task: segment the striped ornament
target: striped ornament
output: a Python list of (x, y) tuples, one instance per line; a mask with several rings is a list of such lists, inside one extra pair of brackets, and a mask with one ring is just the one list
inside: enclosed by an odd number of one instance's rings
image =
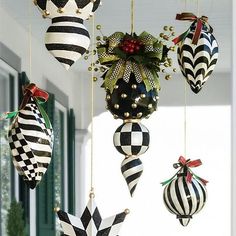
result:
[(182, 226), (187, 226), (189, 222), (193, 215), (197, 213), (202, 209), (205, 204), (207, 197), (207, 192), (205, 186), (199, 181), (193, 177), (191, 182), (187, 181), (185, 176), (181, 176), (181, 174), (177, 176), (179, 177), (174, 179), (165, 187), (163, 196), (164, 202), (167, 208), (171, 213), (176, 215), (180, 222)]
[(52, 155), (53, 139), (53, 132), (51, 126), (48, 130), (46, 127), (45, 122), (36, 104), (32, 98), (23, 109), (19, 111), (18, 115), (15, 119), (9, 131), (9, 143), (11, 150), (13, 158), (13, 163), (19, 173), (19, 175), (23, 176), (24, 181), (28, 184), (30, 188), (34, 189), (41, 180), (47, 169), (50, 163)]
[(178, 62), (180, 66), (181, 71), (186, 80), (189, 84), (191, 89), (194, 93), (198, 93), (209, 77), (212, 73), (214, 69), (217, 62), (218, 56), (218, 44), (215, 38), (211, 33), (207, 31), (206, 26), (204, 26), (199, 39), (197, 45), (192, 44), (193, 37), (195, 28), (192, 27), (190, 32), (182, 43), (181, 41), (178, 48)]
[(138, 157), (134, 156), (130, 156), (123, 160), (122, 164), (121, 165), (121, 171), (127, 183), (131, 195), (132, 197), (138, 183), (140, 177), (141, 177), (143, 170), (143, 165), (141, 161)]
[(48, 28), (45, 39), (45, 45), (48, 50), (65, 68), (67, 70), (84, 54), (89, 47), (90, 43), (90, 38), (89, 34), (87, 30), (83, 24), (83, 20), (79, 18), (73, 17), (68, 17), (64, 16), (62, 17), (52, 18), (52, 25)]

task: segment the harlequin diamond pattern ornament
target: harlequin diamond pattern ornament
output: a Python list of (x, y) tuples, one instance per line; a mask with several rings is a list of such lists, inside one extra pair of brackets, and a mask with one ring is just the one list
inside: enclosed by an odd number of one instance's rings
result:
[(130, 211), (126, 210), (125, 211), (105, 219), (102, 218), (98, 209), (95, 202), (94, 197), (90, 197), (90, 199), (80, 219), (63, 211), (59, 210), (57, 213), (61, 223), (62, 228), (64, 232), (64, 235), (73, 236), (118, 236), (119, 231), (126, 216)]
[(51, 161), (53, 144), (53, 132), (51, 124), (47, 115), (40, 104), (39, 99), (43, 99), (47, 100), (48, 94), (44, 91), (38, 88), (33, 84), (31, 84), (26, 87), (24, 94), (24, 98), (21, 106), (19, 111), (15, 114), (16, 116), (9, 130), (8, 134), (11, 151), (13, 158), (13, 163), (20, 176), (22, 176), (24, 181), (28, 184), (30, 188), (34, 189), (41, 180), (47, 169)]
[(205, 186), (207, 181), (199, 177), (192, 172), (190, 168), (198, 166), (202, 164), (200, 160), (196, 160), (192, 161), (188, 160), (181, 156), (178, 163), (174, 164), (174, 168), (180, 168), (176, 175), (169, 180), (162, 183), (162, 185), (166, 185), (165, 187), (163, 196), (164, 202), (167, 208), (171, 213), (176, 215), (178, 220), (182, 226), (187, 226), (189, 222), (193, 215), (201, 211), (204, 206), (207, 199), (207, 192)]
[(45, 39), (45, 45), (49, 52), (68, 70), (86, 51), (89, 47), (90, 43), (90, 38), (89, 33), (83, 23), (85, 19), (89, 18), (98, 7), (100, 3), (100, 0), (96, 0), (92, 1), (88, 0), (35, 0), (35, 4), (37, 5), (39, 9), (42, 13), (44, 18), (52, 18), (52, 25), (48, 28)]

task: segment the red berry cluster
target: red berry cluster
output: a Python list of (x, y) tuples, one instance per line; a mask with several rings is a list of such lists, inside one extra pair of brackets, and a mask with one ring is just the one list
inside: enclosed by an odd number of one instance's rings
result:
[(127, 38), (123, 40), (119, 46), (119, 48), (123, 51), (128, 54), (133, 54), (139, 52), (141, 48), (142, 44), (142, 42), (138, 41), (140, 40), (129, 38)]

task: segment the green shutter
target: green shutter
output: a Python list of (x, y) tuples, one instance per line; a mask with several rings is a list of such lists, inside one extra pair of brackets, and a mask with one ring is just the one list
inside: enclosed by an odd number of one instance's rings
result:
[[(21, 177), (19, 179), (19, 199), (22, 203), (22, 207), (24, 208), (24, 218), (26, 225), (27, 236), (28, 234), (29, 236), (29, 224), (30, 206), (30, 198), (29, 189)], [(19, 97), (19, 107), (23, 97), (23, 90), (24, 86), (30, 83), (30, 81), (27, 76), (25, 72), (23, 72), (19, 74), (19, 91), (18, 89)]]
[(73, 109), (70, 109), (69, 113), (68, 111), (68, 202), (68, 212), (71, 214), (75, 214), (75, 117)]
[[(54, 182), (53, 161), (53, 156), (52, 159), (47, 171), (37, 189), (37, 236), (54, 236), (55, 234), (55, 214), (53, 210), (54, 208)], [(53, 94), (49, 94), (49, 99), (45, 105), (45, 109), (48, 115), (53, 126), (54, 115), (55, 103), (55, 98)]]

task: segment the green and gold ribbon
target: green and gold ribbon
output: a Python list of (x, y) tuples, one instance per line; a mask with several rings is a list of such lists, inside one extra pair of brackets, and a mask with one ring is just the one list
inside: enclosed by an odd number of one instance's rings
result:
[(144, 31), (135, 39), (139, 40), (142, 43), (143, 47), (142, 53), (132, 54), (127, 54), (119, 49), (119, 44), (123, 41), (125, 37), (130, 37), (121, 32), (116, 32), (107, 38), (107, 43), (98, 47), (97, 51), (100, 64), (109, 67), (105, 75), (105, 79), (104, 86), (112, 93), (118, 79), (124, 79), (124, 81), (128, 82), (131, 73), (134, 73), (136, 79), (138, 83), (144, 82), (144, 83), (148, 92), (152, 89), (160, 89), (159, 80), (156, 68), (159, 66), (163, 58), (163, 51), (164, 45), (160, 41), (150, 34)]

